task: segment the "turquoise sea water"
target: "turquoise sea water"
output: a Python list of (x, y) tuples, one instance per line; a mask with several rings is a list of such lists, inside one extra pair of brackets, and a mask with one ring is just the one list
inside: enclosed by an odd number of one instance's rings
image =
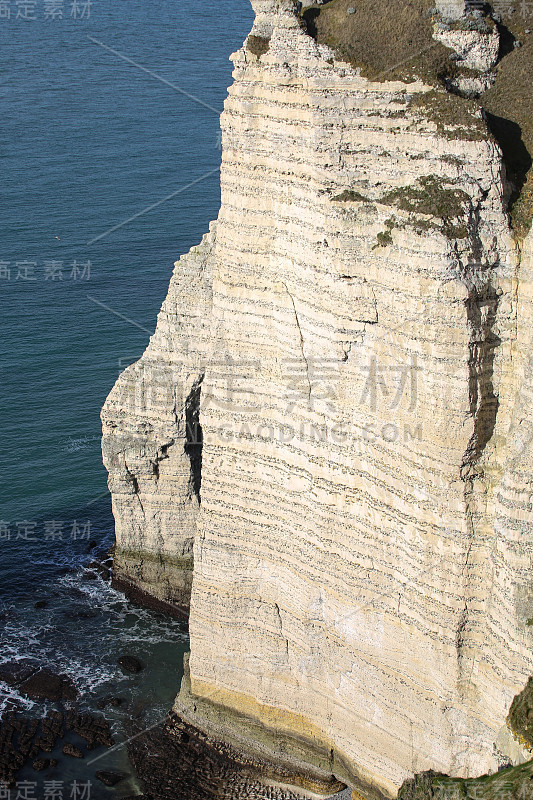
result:
[[(187, 643), (185, 627), (133, 608), (100, 580), (87, 580), (88, 543), (95, 539), (101, 552), (113, 542), (113, 525), (100, 451), (100, 407), (120, 371), (142, 354), (166, 292), (174, 261), (200, 239), (219, 210), (219, 115), (231, 76), (229, 54), (239, 47), (251, 27), (252, 11), (248, 0), (185, 1), (176, 0), (95, 0), (91, 2), (10, 0), (0, 4), (0, 162), (1, 232), (0, 249), (1, 346), (0, 355), (2, 455), (0, 462), (0, 661), (30, 655), (60, 666), (72, 675), (87, 703), (110, 687), (143, 707), (150, 720), (168, 708), (178, 684), (182, 655)], [(123, 651), (139, 654), (150, 667), (141, 678), (125, 678), (116, 666), (116, 656)], [(0, 683), (0, 710), (14, 693)], [(48, 607), (35, 612), (33, 602), (46, 598)]]

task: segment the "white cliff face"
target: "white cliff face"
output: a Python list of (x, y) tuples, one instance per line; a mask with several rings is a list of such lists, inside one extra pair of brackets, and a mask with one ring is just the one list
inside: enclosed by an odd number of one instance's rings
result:
[[(533, 241), (530, 235), (521, 252), (510, 237), (501, 154), (478, 118), (443, 122), (434, 111), (436, 93), (422, 83), (369, 82), (304, 33), (289, 0), (252, 0), (257, 16), (249, 46), (234, 54), (235, 76), (223, 114), (222, 206), (218, 220), (200, 246), (178, 261), (153, 339), (142, 359), (122, 375), (103, 408), (104, 452), (117, 526), (117, 574), (125, 585), (186, 608), (194, 560), (191, 612), (190, 698), (184, 691), (175, 708), (197, 718), (197, 724), (253, 749), (260, 727), (262, 756), (282, 760), (294, 738), (300, 762), (317, 757), (322, 767), (369, 797), (394, 797), (404, 778), (428, 768), (468, 777), (497, 768), (494, 748), (513, 698), (533, 671), (531, 555), (533, 548), (531, 493), (533, 422), (530, 412)], [(203, 434), (201, 465), (193, 442), (198, 420)], [(219, 709), (216, 724), (207, 709)]]
[(103, 431), (102, 447), (104, 462), (109, 471), (109, 482), (116, 525), (115, 582), (130, 595), (154, 599), (181, 613), (188, 613), (192, 576), (192, 548), (200, 497), (201, 433), (198, 418), (199, 401), (208, 345), (211, 308), (212, 272), (211, 256), (215, 225), (210, 233), (177, 264), (166, 299), (158, 317), (157, 328), (143, 357), (120, 376), (102, 411)]

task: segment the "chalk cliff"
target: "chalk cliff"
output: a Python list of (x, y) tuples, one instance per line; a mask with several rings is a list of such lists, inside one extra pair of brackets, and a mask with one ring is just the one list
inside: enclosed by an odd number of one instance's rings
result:
[[(533, 674), (533, 525), (533, 236), (512, 233), (508, 207), (512, 192), (501, 151), (479, 106), (421, 78), (366, 74), (309, 33), (293, 0), (252, 0), (257, 19), (244, 47), (232, 56), (235, 72), (222, 117), (222, 210), (201, 243), (178, 261), (154, 333), (143, 357), (120, 376), (103, 409), (103, 450), (116, 522), (115, 579), (128, 591), (190, 614), (191, 654), (176, 711), (200, 729), (285, 770), (300, 791), (325, 796), (345, 782), (366, 798), (394, 797), (405, 779), (430, 768), (463, 778), (493, 771), (507, 758), (516, 763), (528, 754), (505, 723), (512, 701)], [(498, 30), (491, 28), (473, 37), (447, 23), (435, 23), (435, 42), (467, 61), (468, 93), (485, 91), (498, 54)]]

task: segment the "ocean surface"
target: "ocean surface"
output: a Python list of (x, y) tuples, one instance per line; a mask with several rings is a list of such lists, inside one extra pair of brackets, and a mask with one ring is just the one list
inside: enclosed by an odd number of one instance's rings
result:
[[(113, 522), (100, 448), (100, 407), (119, 373), (143, 353), (167, 288), (174, 261), (199, 241), (219, 209), (219, 116), (231, 77), (229, 54), (241, 46), (254, 18), (248, 0), (185, 2), (181, 0), (37, 0), (0, 2), (0, 184), (1, 206), (0, 273), (1, 320), (0, 597), (0, 662), (31, 655), (70, 674), (80, 691), (82, 706), (94, 710), (96, 699), (110, 692), (125, 699), (125, 706), (107, 713), (117, 742), (124, 740), (126, 719), (134, 715), (151, 725), (166, 713), (180, 684), (183, 654), (188, 645), (186, 626), (132, 606), (86, 567), (96, 553), (103, 555), (113, 542)], [(115, 767), (128, 770), (125, 748), (119, 748), (90, 765), (63, 758), (53, 777), (59, 780), (89, 779), (97, 769)], [(44, 710), (0, 682), (0, 712), (16, 700), (36, 716)], [(147, 668), (138, 676), (125, 676), (116, 661), (122, 652), (139, 656)], [(112, 791), (98, 785), (97, 797), (121, 797), (138, 791), (133, 777)], [(33, 608), (40, 599), (48, 602), (44, 609)], [(22, 777), (41, 781), (31, 770)]]

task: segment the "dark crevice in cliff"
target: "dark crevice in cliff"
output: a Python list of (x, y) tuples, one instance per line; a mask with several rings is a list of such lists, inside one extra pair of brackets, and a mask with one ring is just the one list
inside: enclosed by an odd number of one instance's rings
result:
[(493, 378), (495, 353), (497, 348), (501, 343), (501, 339), (493, 332), (499, 300), (497, 293), (490, 284), (481, 291), (473, 287), (466, 303), (468, 321), (472, 332), (469, 348), (469, 396), (470, 412), (474, 419), (474, 430), (463, 459), (462, 475), (463, 479), (471, 476), (474, 467), (492, 436), (494, 431), (499, 403), (498, 396), (494, 393)]
[(126, 472), (126, 479), (132, 486), (134, 495), (135, 495), (139, 503), (143, 515), (145, 514), (144, 507), (140, 495), (140, 489), (138, 479), (134, 473), (129, 469), (127, 464), (124, 459), (124, 464)]
[(320, 8), (312, 7), (304, 10), (302, 14), (302, 18), (305, 24), (305, 29), (308, 35), (317, 41), (318, 33), (316, 21), (320, 13)]
[(465, 641), (465, 633), (467, 622), (468, 614), (468, 610), (466, 605), (462, 612), (456, 632), (456, 647), (459, 652), (464, 645)]
[(195, 495), (200, 505), (201, 501), (202, 458), (203, 442), (203, 434), (202, 427), (200, 423), (200, 412), (201, 390), (204, 375), (202, 374), (194, 383), (186, 400), (185, 409), (186, 439), (184, 449), (190, 461), (190, 473), (189, 486), (190, 496)]
[(159, 449), (155, 457), (151, 462), (153, 472), (156, 482), (159, 478), (160, 474), (160, 470), (159, 466), (160, 462), (169, 458), (168, 450), (175, 442), (174, 438), (160, 448)]
[(275, 602), (274, 606), (279, 626), (279, 632), (285, 644), (285, 657), (288, 661), (289, 655), (289, 642), (284, 634), (283, 629), (283, 624), (280, 610), (279, 605)]

